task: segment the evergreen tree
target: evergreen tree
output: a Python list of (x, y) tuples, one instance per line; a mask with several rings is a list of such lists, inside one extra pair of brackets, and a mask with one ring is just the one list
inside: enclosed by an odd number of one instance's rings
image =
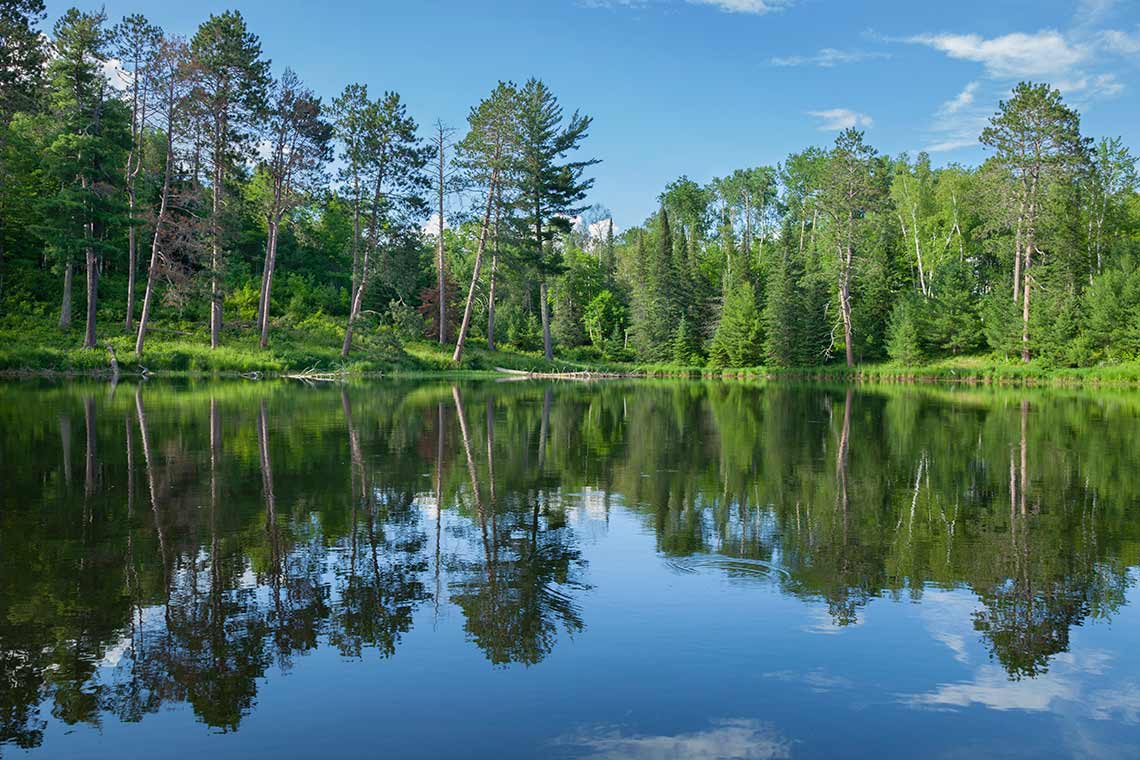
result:
[(530, 79), (519, 94), (518, 130), (519, 148), (517, 171), (519, 193), (517, 204), (523, 225), (533, 236), (530, 258), (539, 282), (539, 305), (543, 330), (544, 354), (548, 360), (554, 358), (548, 298), (548, 279), (562, 270), (557, 247), (552, 242), (556, 234), (570, 232), (570, 218), (584, 210), (582, 202), (594, 180), (584, 177), (585, 169), (596, 163), (596, 159), (573, 161), (565, 157), (577, 150), (587, 134), (592, 119), (575, 111), (563, 125), (563, 110), (553, 93), (540, 79)]
[(934, 299), (932, 314), (928, 329), (930, 341), (940, 349), (956, 355), (969, 353), (977, 348), (980, 334), (980, 322), (971, 273), (964, 262), (953, 260), (939, 269), (933, 285)]
[(712, 341), (709, 352), (710, 361), (715, 367), (747, 367), (756, 365), (761, 360), (763, 345), (762, 327), (753, 284), (742, 277), (727, 291), (721, 317)]
[(219, 15), (212, 15), (198, 29), (191, 41), (196, 73), (195, 101), (205, 122), (203, 128), (210, 151), (211, 176), (210, 241), (209, 267), (210, 277), (210, 333), (211, 349), (219, 345), (222, 322), (223, 272), (228, 238), (234, 237), (225, 220), (226, 186), (234, 169), (252, 150), (256, 131), (268, 108), (269, 61), (262, 58), (259, 38), (249, 31), (240, 12), (227, 11)]
[(83, 347), (95, 348), (98, 289), (101, 258), (114, 249), (107, 240), (112, 229), (123, 222), (118, 196), (110, 189), (122, 181), (120, 171), (129, 141), (126, 107), (112, 96), (102, 68), (110, 38), (104, 13), (84, 13), (72, 8), (57, 21), (53, 30), (55, 55), (49, 66), (51, 133), (45, 156), (49, 174), (56, 180), (56, 193), (44, 199), (48, 205), (49, 240), (65, 259), (64, 315), (70, 313), (70, 288), (72, 260), (82, 251), (86, 272), (86, 325)]

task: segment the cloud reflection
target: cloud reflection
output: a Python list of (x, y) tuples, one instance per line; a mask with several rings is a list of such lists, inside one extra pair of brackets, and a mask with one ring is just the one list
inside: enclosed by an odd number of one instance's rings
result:
[(599, 760), (671, 760), (684, 758), (691, 760), (775, 760), (791, 757), (791, 743), (779, 735), (772, 727), (755, 720), (738, 718), (712, 721), (712, 727), (705, 730), (673, 735), (623, 735), (619, 729), (613, 728), (567, 738), (558, 743), (578, 746), (584, 750), (583, 757)]

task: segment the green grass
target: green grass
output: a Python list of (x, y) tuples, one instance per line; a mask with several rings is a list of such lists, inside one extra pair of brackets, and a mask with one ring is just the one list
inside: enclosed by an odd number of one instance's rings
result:
[(109, 329), (105, 319), (97, 350), (81, 349), (82, 329), (78, 326), (64, 333), (42, 318), (9, 316), (0, 321), (0, 373), (93, 375), (109, 372), (107, 344), (114, 345), (122, 373), (137, 373), (140, 365), (157, 374), (194, 376), (275, 375), (311, 370), (358, 375), (461, 375), (493, 374), (497, 368), (542, 373), (587, 371), (657, 378), (683, 378), (773, 380), (783, 379), (833, 382), (1140, 387), (1140, 362), (1081, 368), (1055, 368), (1035, 362), (1025, 364), (989, 356), (953, 357), (918, 366), (904, 366), (891, 363), (864, 364), (851, 369), (838, 364), (800, 368), (751, 367), (717, 368), (671, 364), (605, 362), (589, 349), (575, 349), (549, 363), (539, 353), (512, 350), (487, 351), (481, 338), (469, 340), (461, 363), (451, 362), (453, 347), (422, 340), (403, 344), (362, 330), (347, 361), (340, 358), (340, 327), (327, 316), (305, 321), (304, 327), (277, 326), (271, 333), (270, 348), (261, 349), (251, 329), (230, 328), (223, 332), (221, 347), (211, 351), (205, 330), (200, 325), (160, 324), (150, 333), (142, 361), (133, 352), (134, 339), (117, 324)]

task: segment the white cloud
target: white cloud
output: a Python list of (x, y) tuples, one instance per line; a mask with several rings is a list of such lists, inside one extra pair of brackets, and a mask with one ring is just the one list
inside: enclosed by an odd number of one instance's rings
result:
[(842, 64), (853, 63), (873, 59), (884, 59), (890, 57), (888, 53), (857, 50), (843, 50), (832, 48), (823, 48), (813, 55), (801, 56), (773, 57), (769, 61), (771, 65), (783, 67), (810, 65), (827, 68)]
[[(434, 239), (438, 235), (439, 225), (439, 213), (434, 211), (425, 223), (421, 227), (421, 233)], [(444, 223), (444, 229), (452, 229), (445, 216)]]
[(1124, 89), (1124, 85), (1112, 74), (1083, 75), (1076, 78), (1057, 81), (1054, 86), (1065, 95), (1079, 95), (1086, 98), (1100, 96), (1112, 96), (1118, 94)]
[(1080, 26), (1085, 26), (1100, 21), (1114, 10), (1117, 0), (1080, 0), (1074, 14), (1074, 22)]
[[(794, 0), (683, 0), (692, 5), (710, 6), (728, 13), (739, 13), (757, 15), (762, 15), (787, 8)], [(653, 4), (662, 4), (666, 0), (578, 0), (581, 5), (594, 8), (644, 8)]]
[(856, 127), (870, 127), (873, 123), (873, 119), (866, 114), (843, 108), (825, 110), (809, 112), (809, 115), (821, 119), (822, 123), (818, 126), (821, 131), (836, 131)]
[(1015, 33), (988, 39), (976, 34), (927, 34), (910, 37), (907, 41), (914, 44), (922, 44), (942, 52), (955, 59), (982, 63), (990, 76), (1001, 78), (1037, 77), (1064, 74), (1088, 58), (1088, 50), (1082, 46), (1071, 43), (1056, 30), (1043, 30), (1033, 34)]
[(116, 58), (111, 58), (102, 62), (102, 69), (104, 76), (112, 88), (121, 92), (126, 90), (131, 86), (132, 78), (132, 74), (124, 69), (120, 60)]
[(697, 5), (707, 5), (716, 7), (723, 11), (731, 13), (743, 13), (761, 15), (778, 10), (786, 6), (785, 0), (688, 0), (689, 3)]
[(695, 760), (773, 760), (791, 757), (791, 744), (768, 727), (755, 720), (745, 719), (727, 719), (713, 722), (713, 727), (707, 730), (673, 735), (644, 735), (624, 736), (615, 729), (603, 730), (594, 734), (561, 739), (558, 743), (582, 747), (588, 751), (584, 756), (593, 760), (643, 760), (669, 758), (691, 758)]
[(1133, 34), (1120, 30), (1113, 29), (1103, 31), (1100, 36), (1101, 44), (1110, 52), (1121, 55), (1132, 55), (1140, 53), (1140, 30)]
[(977, 145), (978, 141), (978, 135), (961, 135), (943, 138), (927, 145), (925, 149), (928, 153), (935, 153), (948, 152)]
[(965, 87), (956, 97), (943, 103), (941, 111), (946, 114), (956, 114), (974, 103), (975, 93), (978, 88), (978, 82), (970, 82)]

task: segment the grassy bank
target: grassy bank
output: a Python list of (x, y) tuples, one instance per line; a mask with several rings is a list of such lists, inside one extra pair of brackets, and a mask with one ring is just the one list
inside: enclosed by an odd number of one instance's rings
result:
[(629, 367), (561, 358), (549, 363), (538, 353), (513, 350), (487, 351), (482, 340), (469, 340), (461, 363), (451, 361), (453, 347), (427, 341), (401, 342), (387, 335), (359, 335), (347, 360), (340, 357), (341, 335), (333, 332), (283, 328), (273, 331), (269, 347), (262, 350), (252, 329), (231, 328), (223, 331), (219, 348), (211, 350), (206, 331), (157, 327), (148, 335), (143, 358), (134, 353), (134, 336), (120, 331), (100, 335), (97, 349), (80, 349), (83, 337), (81, 329), (63, 331), (32, 320), (9, 319), (0, 325), (0, 373), (8, 375), (93, 375), (109, 373), (111, 345), (122, 373), (138, 373), (143, 367), (152, 374), (233, 376), (246, 374), (275, 375), (312, 371), (356, 375), (466, 373), (494, 372), (498, 368), (532, 372), (627, 371)]
[(1140, 362), (1084, 368), (1064, 368), (985, 357), (960, 357), (918, 366), (902, 366), (888, 363), (860, 365), (852, 370), (840, 365), (800, 368), (747, 367), (741, 368), (715, 368), (681, 365), (607, 362), (582, 349), (548, 363), (540, 353), (512, 350), (487, 351), (482, 340), (471, 340), (459, 365), (451, 361), (452, 347), (426, 341), (402, 343), (389, 338), (362, 336), (347, 360), (341, 360), (339, 334), (283, 328), (274, 331), (269, 349), (261, 349), (252, 330), (233, 328), (224, 332), (221, 347), (211, 351), (205, 332), (158, 327), (150, 336), (142, 360), (133, 353), (133, 336), (120, 332), (101, 337), (98, 349), (77, 348), (83, 338), (80, 329), (64, 332), (37, 322), (9, 318), (0, 327), (0, 372), (9, 376), (36, 374), (95, 375), (109, 372), (108, 344), (114, 348), (122, 373), (139, 373), (141, 367), (154, 374), (224, 376), (248, 374), (279, 375), (311, 370), (359, 375), (390, 375), (494, 373), (497, 368), (539, 373), (554, 373), (587, 371), (661, 378), (785, 379), (836, 382), (1119, 387), (1140, 386)]

